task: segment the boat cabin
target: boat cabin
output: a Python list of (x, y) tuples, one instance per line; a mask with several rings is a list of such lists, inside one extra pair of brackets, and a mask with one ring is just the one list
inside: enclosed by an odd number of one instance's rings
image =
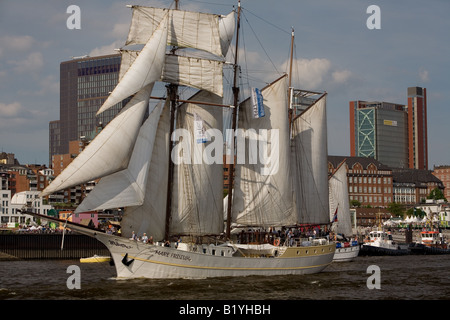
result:
[(384, 240), (392, 240), (392, 235), (385, 232), (385, 231), (378, 230), (376, 231), (371, 231), (369, 234), (369, 240), (370, 242)]
[(440, 243), (439, 238), (439, 233), (436, 231), (423, 231), (420, 233), (421, 243), (426, 245), (429, 244), (436, 244)]

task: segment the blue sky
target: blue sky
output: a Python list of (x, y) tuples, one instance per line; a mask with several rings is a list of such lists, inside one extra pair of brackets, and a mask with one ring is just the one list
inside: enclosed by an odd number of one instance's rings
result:
[[(349, 155), (349, 100), (376, 100), (407, 104), (406, 90), (410, 86), (426, 87), (428, 95), (428, 136), (430, 169), (435, 165), (450, 164), (450, 148), (448, 123), (450, 119), (450, 51), (449, 22), (450, 1), (446, 0), (369, 0), (312, 0), (294, 1), (242, 0), (243, 14), (242, 27), (244, 34), (241, 47), (246, 49), (244, 68), (248, 68), (250, 77), (258, 79), (254, 86), (263, 87), (265, 82), (278, 77), (274, 67), (280, 72), (286, 71), (286, 62), (289, 52), (291, 25), (296, 29), (296, 51), (295, 84), (303, 89), (328, 91), (328, 147), (330, 155)], [(0, 0), (0, 151), (14, 153), (21, 163), (48, 163), (48, 121), (59, 119), (59, 64), (75, 56), (109, 54), (113, 49), (123, 46), (129, 27), (131, 12), (125, 4), (138, 4), (167, 8), (173, 1), (157, 1), (73, 0), (69, 1), (53, 0)], [(223, 0), (198, 1), (180, 0), (181, 9), (228, 14), (237, 1)], [(370, 15), (365, 12), (370, 5), (378, 5), (381, 11), (381, 30), (369, 30), (365, 24)], [(81, 30), (70, 30), (65, 26), (70, 14), (65, 12), (70, 4), (81, 8)]]

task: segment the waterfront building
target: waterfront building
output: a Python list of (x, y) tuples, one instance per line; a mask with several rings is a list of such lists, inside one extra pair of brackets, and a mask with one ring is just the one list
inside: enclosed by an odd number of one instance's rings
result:
[(328, 171), (331, 175), (338, 167), (342, 161), (346, 162), (348, 170), (347, 174), (348, 182), (349, 201), (356, 200), (363, 206), (386, 207), (393, 201), (393, 190), (392, 169), (378, 161), (372, 158), (362, 157), (328, 156)]
[(443, 184), (445, 189), (444, 190), (444, 197), (448, 200), (446, 201), (450, 201), (450, 165), (441, 165), (439, 166), (434, 166), (434, 168), (432, 174), (442, 181)]
[(406, 168), (428, 170), (427, 123), (427, 107), (426, 88), (411, 87), (407, 88), (407, 105), (376, 101), (371, 102), (365, 101), (349, 101), (350, 127), (350, 148), (352, 156), (371, 157), (393, 168)]
[(410, 206), (421, 203), (425, 203), (426, 199), (430, 192), (436, 188), (440, 189), (442, 191), (444, 190), (444, 186), (442, 182), (428, 170), (410, 169), (401, 169), (396, 168), (392, 169), (393, 179), (393, 190), (394, 202)]
[(408, 128), (407, 115), (404, 105), (385, 102), (350, 101), (350, 138), (351, 156), (373, 158), (386, 165), (392, 167), (399, 167), (404, 168), (408, 167)]
[(49, 164), (52, 164), (52, 156), (59, 155), (69, 154), (69, 145), (70, 141), (78, 141), (94, 132), (99, 125), (105, 125), (112, 120), (122, 107), (123, 103), (119, 103), (100, 115), (96, 116), (98, 110), (118, 82), (121, 58), (120, 54), (109, 55), (94, 57), (85, 56), (60, 63), (60, 119), (49, 122)]
[(1, 199), (0, 206), (0, 225), (6, 227), (17, 227), (20, 225), (25, 225), (28, 223), (36, 222), (36, 218), (29, 215), (22, 214), (17, 210), (23, 209), (24, 207), (33, 212), (46, 215), (52, 208), (52, 206), (45, 203), (43, 199), (39, 197), (40, 191), (25, 191), (19, 192), (11, 196), (11, 190), (0, 190)]
[(427, 101), (426, 88), (416, 87), (410, 87), (407, 89), (408, 99), (407, 111), (408, 115), (409, 161), (409, 168), (428, 170), (428, 153), (427, 130)]

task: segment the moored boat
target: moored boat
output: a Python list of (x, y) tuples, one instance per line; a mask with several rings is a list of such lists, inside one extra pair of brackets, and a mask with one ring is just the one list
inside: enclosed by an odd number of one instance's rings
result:
[(368, 237), (364, 241), (363, 245), (361, 246), (360, 255), (404, 255), (409, 254), (408, 249), (402, 247), (392, 239), (392, 235), (388, 233), (382, 229), (379, 229), (370, 231)]

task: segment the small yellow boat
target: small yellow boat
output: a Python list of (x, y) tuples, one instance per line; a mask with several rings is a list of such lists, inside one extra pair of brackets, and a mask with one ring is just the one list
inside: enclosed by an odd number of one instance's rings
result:
[(80, 262), (83, 263), (91, 263), (104, 262), (108, 262), (112, 259), (111, 258), (110, 256), (102, 256), (94, 255), (94, 256), (86, 258), (80, 258)]

